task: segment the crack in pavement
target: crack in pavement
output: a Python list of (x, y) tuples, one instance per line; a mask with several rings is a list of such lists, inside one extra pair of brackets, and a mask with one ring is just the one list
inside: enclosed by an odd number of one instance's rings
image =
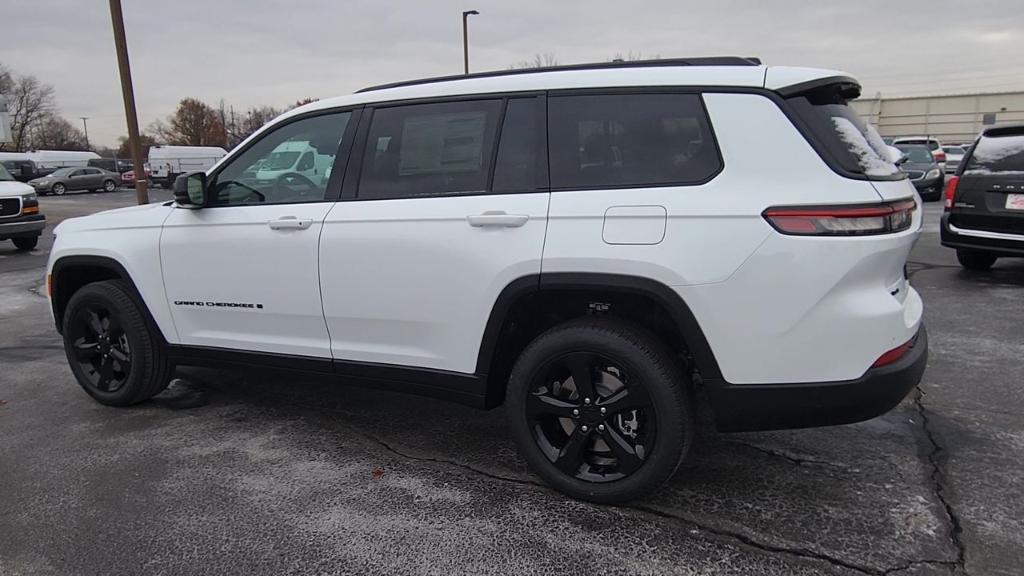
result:
[(943, 480), (942, 463), (945, 451), (935, 438), (926, 409), (923, 403), (924, 391), (918, 384), (915, 389), (914, 403), (922, 420), (922, 429), (932, 448), (931, 452), (927, 455), (927, 460), (932, 470), (929, 477), (933, 492), (945, 510), (950, 527), (950, 538), (957, 554), (955, 565), (962, 573), (967, 574), (965, 563), (965, 547), (961, 537), (963, 529), (960, 519), (952, 505), (946, 498), (947, 489)]
[(737, 440), (721, 440), (722, 442), (746, 447), (763, 453), (768, 455), (786, 460), (793, 464), (800, 466), (805, 465), (817, 465), (840, 469), (845, 471), (850, 469), (846, 465), (834, 462), (803, 457), (777, 450)]
[[(731, 544), (743, 546), (771, 554), (779, 554), (820, 561), (839, 567), (872, 576), (883, 576), (919, 565), (952, 565), (952, 562), (932, 560), (912, 560), (894, 567), (882, 569), (854, 563), (832, 555), (801, 547), (789, 547), (767, 543), (743, 533), (705, 524), (683, 515), (676, 514), (646, 505), (634, 505), (621, 508), (634, 510), (688, 525), (690, 528), (713, 535), (720, 541), (727, 541)], [(542, 482), (510, 477), (483, 470), (468, 464), (442, 458), (413, 455), (395, 448), (384, 440), (356, 429), (352, 429), (354, 433), (377, 444), (389, 452), (405, 459), (454, 466), (495, 480), (536, 487), (551, 490), (548, 486)], [(591, 505), (607, 508), (617, 507), (590, 503)]]

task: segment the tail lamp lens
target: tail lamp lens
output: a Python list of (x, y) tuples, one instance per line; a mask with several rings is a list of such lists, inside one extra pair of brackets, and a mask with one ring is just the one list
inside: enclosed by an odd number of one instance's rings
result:
[(875, 368), (894, 363), (903, 357), (910, 349), (914, 343), (914, 339), (912, 339), (895, 348), (884, 353), (873, 363), (872, 368)]
[(946, 185), (945, 192), (945, 209), (949, 211), (952, 207), (954, 202), (954, 198), (960, 177), (958, 176), (952, 176)]
[(787, 207), (769, 208), (762, 215), (778, 232), (789, 235), (816, 236), (857, 236), (896, 233), (909, 229), (912, 223), (913, 212), (917, 209), (916, 201), (910, 199), (874, 205), (798, 207)]

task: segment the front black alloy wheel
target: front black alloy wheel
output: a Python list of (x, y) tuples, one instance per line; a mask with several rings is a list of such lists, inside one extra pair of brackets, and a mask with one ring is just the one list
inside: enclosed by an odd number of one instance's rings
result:
[(591, 317), (572, 321), (545, 332), (529, 345), (517, 361), (510, 378), (506, 404), (512, 434), (528, 463), (548, 484), (574, 497), (604, 503), (618, 503), (634, 499), (661, 485), (673, 474), (688, 448), (693, 429), (682, 368), (662, 342), (642, 328), (610, 318)]
[(74, 293), (67, 305), (63, 319), (63, 332), (65, 352), (74, 376), (85, 391), (98, 401), (106, 405), (123, 406), (138, 403), (162, 391), (170, 381), (172, 369), (161, 340), (149, 329), (141, 308), (122, 281), (111, 280), (86, 285)]

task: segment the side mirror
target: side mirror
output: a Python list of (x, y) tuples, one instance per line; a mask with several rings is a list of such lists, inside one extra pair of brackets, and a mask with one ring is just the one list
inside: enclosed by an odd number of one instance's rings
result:
[(905, 155), (901, 155), (896, 161), (895, 163), (898, 167), (899, 166), (905, 163), (909, 160), (909, 157)]
[(180, 175), (176, 178), (173, 188), (175, 202), (180, 206), (188, 208), (200, 208), (206, 205), (207, 197), (207, 177), (205, 172), (192, 172)]

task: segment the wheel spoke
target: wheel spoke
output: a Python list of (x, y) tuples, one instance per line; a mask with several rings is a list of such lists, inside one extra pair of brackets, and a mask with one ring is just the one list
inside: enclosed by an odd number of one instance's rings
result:
[(596, 396), (593, 383), (593, 356), (582, 353), (578, 353), (570, 356), (566, 359), (566, 365), (569, 367), (576, 390), (580, 398), (589, 398), (596, 401)]
[(111, 358), (116, 361), (121, 372), (127, 375), (131, 366), (131, 360), (130, 356), (118, 348), (116, 347), (111, 347), (110, 354)]
[(602, 437), (613, 453), (618, 463), (618, 471), (624, 474), (629, 474), (633, 472), (642, 465), (644, 460), (637, 453), (636, 449), (627, 442), (625, 438), (616, 431), (610, 426), (606, 426), (601, 433)]
[(78, 362), (86, 362), (94, 358), (98, 352), (99, 344), (96, 342), (87, 342), (84, 337), (82, 337), (75, 341), (72, 346), (73, 355)]
[(589, 444), (590, 438), (588, 434), (582, 432), (578, 426), (569, 437), (566, 443), (560, 451), (554, 463), (561, 471), (567, 474), (574, 475), (577, 473), (582, 464), (584, 451)]
[(111, 314), (105, 318), (107, 335), (112, 341), (119, 337), (122, 332), (122, 330), (119, 323), (114, 316)]
[(578, 408), (576, 404), (561, 400), (545, 394), (538, 394), (532, 393), (528, 395), (527, 404), (527, 412), (532, 416), (552, 416), (571, 417), (573, 408)]
[(104, 332), (103, 324), (98, 314), (95, 310), (87, 310), (88, 316), (87, 322), (89, 327), (93, 332), (94, 334), (98, 336)]
[(109, 356), (102, 359), (99, 371), (99, 378), (97, 382), (97, 387), (102, 391), (109, 391), (111, 382), (113, 377), (113, 361)]
[(650, 407), (650, 401), (645, 391), (641, 387), (633, 386), (634, 387), (624, 388), (598, 403), (607, 410), (609, 414), (617, 414), (629, 410)]

